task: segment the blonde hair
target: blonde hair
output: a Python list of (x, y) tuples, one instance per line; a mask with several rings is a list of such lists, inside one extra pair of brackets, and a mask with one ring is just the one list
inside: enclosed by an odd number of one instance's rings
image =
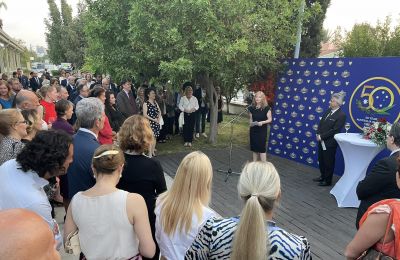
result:
[(57, 89), (54, 85), (44, 85), (46, 86), (42, 86), (40, 89), (40, 94), (43, 100), (44, 99), (45, 99), (48, 92), (54, 91), (52, 90), (54, 89), (58, 90)]
[(5, 136), (6, 136), (10, 135), (12, 131), (12, 127), (18, 122), (20, 116), (22, 116), (20, 111), (17, 109), (10, 108), (12, 109), (6, 109), (0, 110), (0, 135)]
[(28, 135), (33, 132), (39, 130), (35, 128), (35, 127), (38, 121), (41, 120), (40, 116), (36, 109), (31, 109), (27, 110), (24, 110), (20, 111), (24, 118), (27, 122), (27, 126), (26, 130)]
[(6, 86), (8, 90), (7, 95), (9, 99), (13, 94), (12, 95), (12, 90), (10, 84), (7, 83), (7, 81), (3, 80), (0, 79), (0, 86), (2, 85)]
[(257, 104), (256, 105), (256, 100), (255, 100), (257, 95), (261, 95), (262, 100), (261, 101), (261, 109), (263, 109), (268, 106), (268, 104), (265, 94), (261, 91), (259, 91), (255, 93), (252, 103), (252, 104), (255, 108)]
[(141, 153), (145, 151), (145, 150), (149, 150), (150, 146), (155, 142), (152, 129), (151, 130), (150, 124), (148, 119), (140, 115), (133, 115), (125, 120), (119, 131), (118, 135), (118, 139), (120, 148), (124, 151), (130, 150), (134, 150), (136, 152)]
[(117, 170), (119, 166), (123, 165), (125, 163), (125, 159), (124, 155), (122, 151), (118, 146), (114, 145), (106, 144), (108, 145), (102, 145), (95, 150), (92, 160), (92, 164), (94, 169), (95, 169), (97, 174), (112, 174), (116, 170)]
[(184, 91), (184, 95), (187, 96), (189, 91), (191, 91), (189, 90), (193, 91), (193, 89), (191, 86), (187, 86)]
[(168, 235), (174, 234), (177, 230), (181, 232), (183, 230), (188, 233), (191, 227), (192, 223), (193, 214), (195, 214), (199, 220), (202, 218), (203, 210), (202, 211), (203, 206), (208, 206), (211, 195), (211, 188), (213, 171), (209, 158), (203, 153), (199, 151), (195, 151), (185, 156), (178, 168), (171, 188), (160, 196), (156, 204), (162, 202), (160, 218), (164, 232)]
[(251, 259), (266, 259), (269, 244), (266, 233), (266, 229), (264, 217), (266, 212), (271, 212), (277, 199), (280, 195), (280, 180), (279, 175), (275, 168), (270, 162), (251, 162), (246, 164), (241, 174), (238, 185), (239, 196), (245, 201), (245, 205), (242, 211), (239, 223), (234, 236), (231, 258), (232, 260)]

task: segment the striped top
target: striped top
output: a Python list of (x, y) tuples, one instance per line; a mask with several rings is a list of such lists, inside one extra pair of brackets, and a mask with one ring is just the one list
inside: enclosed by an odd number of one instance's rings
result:
[[(231, 249), (231, 245), (233, 241), (234, 233), (237, 227), (239, 220), (239, 216), (227, 219), (220, 219), (212, 218), (207, 221), (186, 253), (185, 259), (190, 259), (203, 260), (201, 259), (219, 260), (230, 259)], [(292, 234), (276, 226), (274, 222), (268, 221), (267, 223), (268, 227), (269, 253), (268, 260), (283, 259), (303, 259), (305, 260), (312, 259), (309, 243), (305, 237)]]

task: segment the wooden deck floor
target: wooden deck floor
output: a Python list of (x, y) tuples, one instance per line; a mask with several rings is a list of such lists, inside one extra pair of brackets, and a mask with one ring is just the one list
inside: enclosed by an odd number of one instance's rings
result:
[[(281, 177), (282, 193), (282, 198), (274, 219), (279, 226), (290, 232), (306, 236), (310, 242), (313, 255), (313, 259), (322, 259), (327, 260), (344, 259), (343, 252), (345, 247), (352, 238), (356, 231), (355, 227), (356, 209), (348, 208), (338, 208), (335, 199), (329, 192), (332, 187), (318, 187), (311, 179), (320, 175), (318, 170), (280, 157), (269, 156), (269, 160), (275, 165)], [(234, 216), (241, 212), (242, 203), (237, 194), (237, 188), (238, 176), (232, 176), (224, 183), (225, 174), (215, 171), (219, 169), (228, 170), (229, 155), (228, 149), (203, 151), (211, 158), (214, 171), (213, 188), (211, 207), (223, 217)], [(181, 153), (156, 157), (161, 163), (165, 172), (173, 178), (180, 161), (190, 150)], [(233, 151), (232, 170), (239, 172), (244, 164), (251, 159), (251, 151), (240, 147), (235, 147)]]

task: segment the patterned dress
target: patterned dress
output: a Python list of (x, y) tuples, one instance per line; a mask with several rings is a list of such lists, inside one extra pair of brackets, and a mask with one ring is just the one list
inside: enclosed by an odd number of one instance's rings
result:
[[(160, 113), (156, 102), (155, 101), (153, 105), (151, 102), (147, 101), (146, 100), (147, 108), (147, 115), (153, 119), (155, 119), (159, 117)], [(154, 134), (155, 138), (158, 138), (160, 131), (160, 125), (157, 123), (153, 121), (150, 121), (150, 125)]]
[[(226, 260), (230, 259), (231, 250), (231, 246), (233, 242), (234, 234), (239, 221), (239, 217), (231, 217), (233, 218), (223, 219), (210, 218), (203, 227), (186, 253), (185, 259), (208, 260)], [(289, 233), (282, 229), (276, 226), (274, 222), (267, 221), (268, 229), (266, 232), (268, 236), (269, 248), (268, 260), (283, 259), (298, 259), (305, 260), (312, 259), (309, 243), (305, 237), (300, 236)]]

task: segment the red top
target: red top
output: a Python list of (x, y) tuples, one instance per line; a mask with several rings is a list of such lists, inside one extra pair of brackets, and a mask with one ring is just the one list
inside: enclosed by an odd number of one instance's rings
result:
[(43, 107), (44, 109), (44, 113), (43, 120), (48, 124), (52, 123), (57, 120), (57, 115), (55, 109), (55, 104), (52, 102), (50, 103), (46, 101), (44, 99), (40, 101), (40, 103)]
[(98, 135), (98, 140), (100, 144), (113, 144), (112, 135), (113, 137), (112, 130), (112, 129), (110, 125), (109, 120), (107, 116), (105, 116), (104, 126), (102, 130), (101, 129)]

